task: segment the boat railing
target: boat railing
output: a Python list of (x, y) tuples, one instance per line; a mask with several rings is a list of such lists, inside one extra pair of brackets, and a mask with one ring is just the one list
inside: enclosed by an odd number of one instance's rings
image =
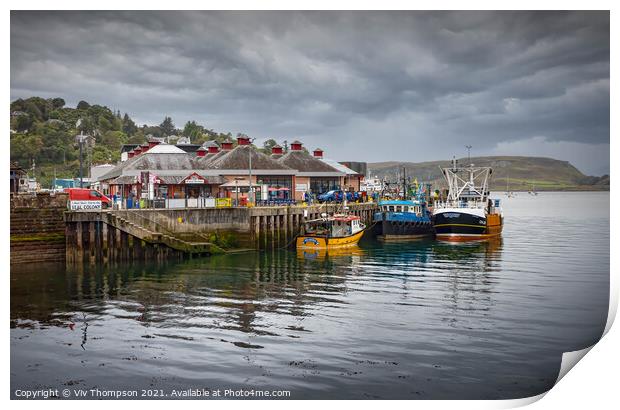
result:
[(434, 208), (454, 208), (471, 209), (475, 209), (484, 208), (487, 206), (487, 202), (477, 201), (438, 201), (434, 203)]

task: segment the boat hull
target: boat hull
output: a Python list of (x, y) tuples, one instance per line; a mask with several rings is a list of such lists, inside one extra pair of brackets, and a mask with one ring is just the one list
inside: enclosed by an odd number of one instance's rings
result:
[(330, 237), (306, 235), (300, 236), (297, 238), (296, 243), (297, 248), (302, 249), (332, 249), (356, 246), (365, 232), (362, 230), (352, 235), (344, 237)]
[(424, 238), (433, 235), (433, 226), (430, 220), (428, 221), (406, 221), (380, 220), (375, 223), (373, 233), (378, 239), (390, 241), (395, 240), (403, 240)]
[(503, 218), (498, 214), (481, 215), (465, 210), (460, 210), (456, 211), (442, 212), (434, 215), (434, 220), (433, 224), (437, 240), (454, 241), (473, 241), (486, 240), (501, 235), (503, 224)]

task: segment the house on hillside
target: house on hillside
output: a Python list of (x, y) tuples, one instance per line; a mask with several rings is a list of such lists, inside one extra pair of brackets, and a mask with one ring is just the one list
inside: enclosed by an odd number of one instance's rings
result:
[(27, 172), (16, 163), (11, 161), (10, 166), (10, 192), (13, 193), (26, 192), (28, 189), (28, 179)]

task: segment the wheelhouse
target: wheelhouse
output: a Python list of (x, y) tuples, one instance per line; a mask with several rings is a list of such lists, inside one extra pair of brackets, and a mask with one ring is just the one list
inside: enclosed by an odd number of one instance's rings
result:
[(423, 214), (423, 208), (421, 204), (417, 201), (384, 201), (379, 203), (379, 207), (381, 212), (399, 213), (410, 213), (415, 214), (419, 216)]
[(311, 236), (331, 237), (335, 238), (351, 236), (365, 229), (365, 225), (361, 221), (359, 217), (355, 216), (333, 216), (335, 217), (317, 219), (308, 221), (304, 224), (304, 234)]

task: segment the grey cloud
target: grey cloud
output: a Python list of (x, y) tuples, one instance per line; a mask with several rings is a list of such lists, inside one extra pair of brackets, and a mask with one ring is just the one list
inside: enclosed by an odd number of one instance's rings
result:
[[(335, 156), (368, 160), (421, 160), (446, 157), (461, 153), (464, 140), (475, 146), (479, 154), (490, 153), (503, 143), (543, 136), (546, 140), (591, 143), (604, 148), (609, 142), (609, 12), (461, 12), (11, 12), (11, 98), (35, 95), (64, 97), (71, 104), (83, 99), (126, 111), (141, 122), (156, 123), (170, 114), (179, 126), (192, 118), (221, 131), (244, 132), (263, 138), (304, 138), (309, 145), (320, 145)], [(370, 149), (379, 140), (400, 150)], [(600, 155), (610, 155), (601, 148)]]

